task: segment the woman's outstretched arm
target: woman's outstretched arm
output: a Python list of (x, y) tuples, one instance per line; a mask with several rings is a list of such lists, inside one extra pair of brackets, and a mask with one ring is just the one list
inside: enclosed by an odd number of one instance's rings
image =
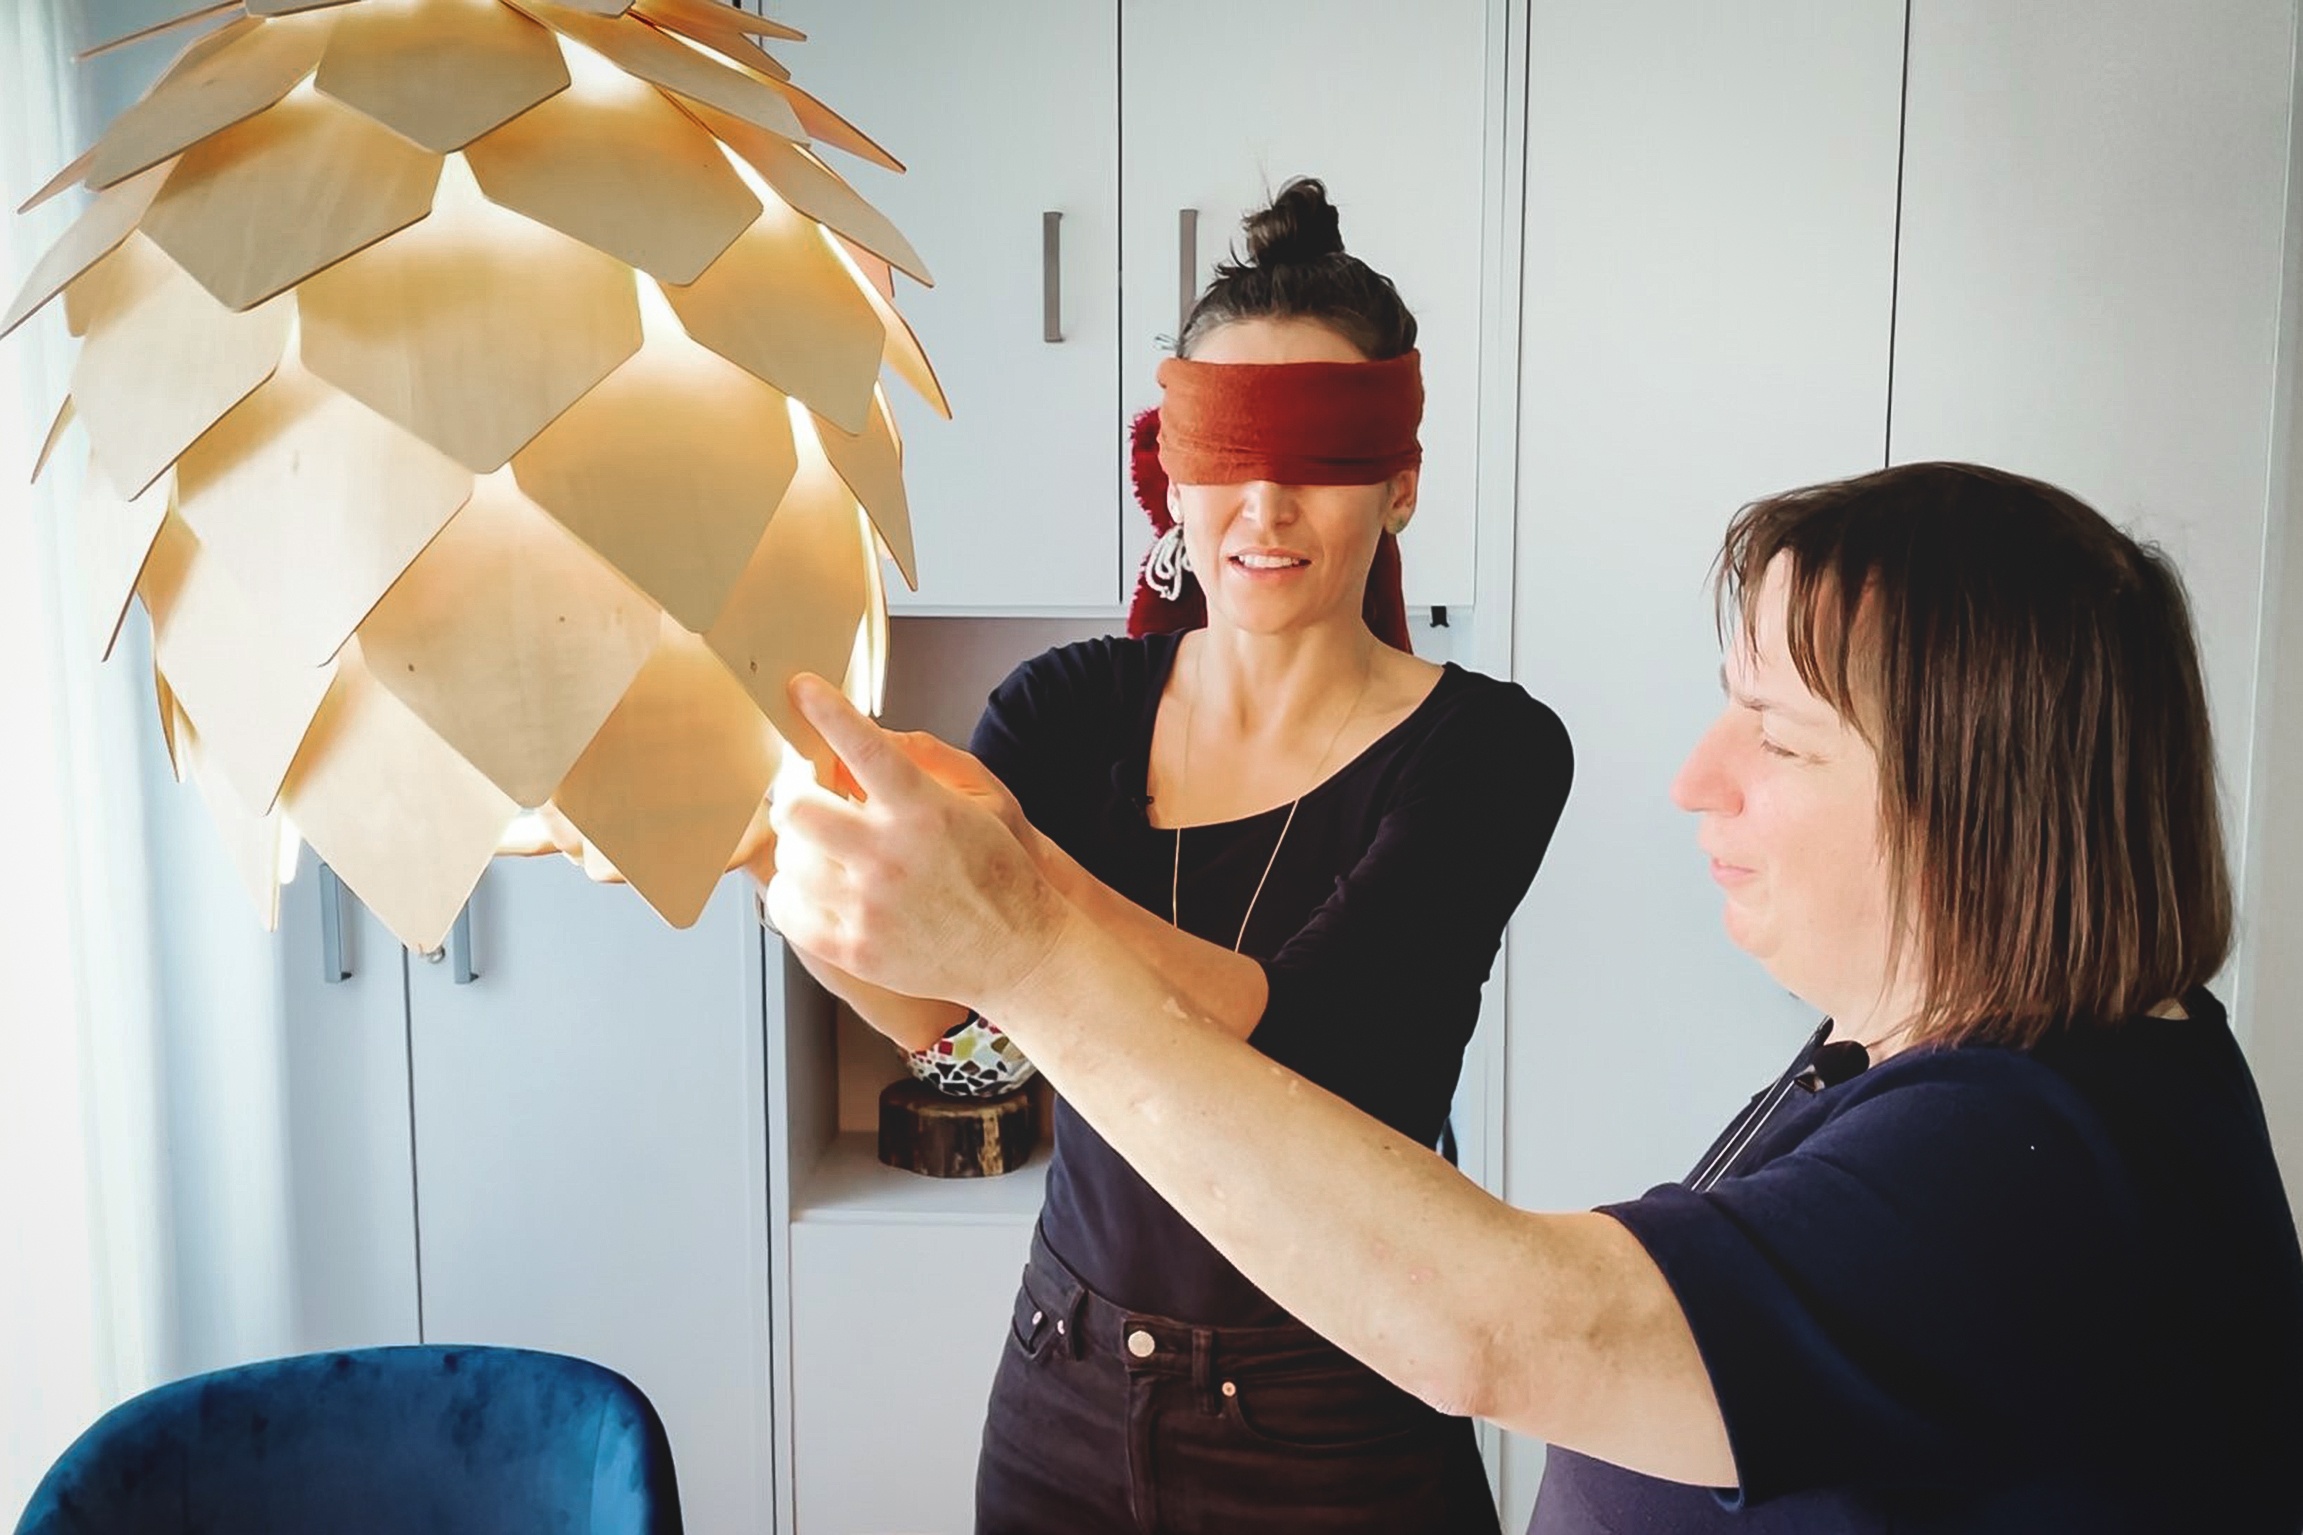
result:
[(1654, 1262), (1623, 1227), (1602, 1214), (1538, 1215), (1495, 1201), (1435, 1156), (1250, 1048), (1055, 889), (996, 815), (940, 786), (828, 686), (801, 681), (793, 694), (869, 795), (861, 805), (809, 792), (776, 807), (782, 865), (768, 895), (773, 920), (803, 948), (889, 989), (955, 995), (1001, 1023), (1077, 1111), (1240, 1270), (1296, 1316), (1390, 1379), (1448, 1411), (1475, 1414), (1636, 1470), (1687, 1482), (1731, 1486), (1736, 1474), (1717, 1403), (1684, 1315)]

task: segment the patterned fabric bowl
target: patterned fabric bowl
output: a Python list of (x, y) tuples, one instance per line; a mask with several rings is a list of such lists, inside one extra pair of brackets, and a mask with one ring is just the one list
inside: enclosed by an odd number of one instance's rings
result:
[(1019, 1086), (1036, 1074), (1036, 1068), (998, 1027), (972, 1014), (927, 1050), (906, 1053), (907, 1063), (914, 1077), (947, 1095), (963, 1098), (993, 1097)]

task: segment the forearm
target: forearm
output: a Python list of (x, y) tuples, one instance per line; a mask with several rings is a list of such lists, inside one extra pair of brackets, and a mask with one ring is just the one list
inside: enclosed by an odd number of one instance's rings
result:
[(865, 1022), (903, 1048), (915, 1052), (928, 1048), (965, 1017), (967, 1009), (956, 1003), (907, 996), (866, 982), (794, 946), (790, 949), (810, 975), (859, 1015)]
[(1211, 1022), (1235, 1038), (1245, 1039), (1261, 1020), (1269, 999), (1269, 982), (1261, 963), (1176, 928), (1172, 923), (1108, 887), (1044, 836), (1031, 851), (1044, 877), (1074, 907), (1177, 993), (1190, 1001), (1203, 1022)]
[(1193, 1007), (1106, 930), (1080, 921), (1028, 981), (997, 1001), (1002, 1023), (1079, 1114), (1232, 1263), (1288, 1310), (1371, 1368), (1444, 1410), (1472, 1413), (1639, 1469), (1688, 1481), (1733, 1482), (1733, 1467), (1706, 1378), (1676, 1302), (1644, 1253), (1617, 1222), (1596, 1214), (1545, 1216), (1516, 1210), (1488, 1196), (1435, 1155), (1195, 1016)]

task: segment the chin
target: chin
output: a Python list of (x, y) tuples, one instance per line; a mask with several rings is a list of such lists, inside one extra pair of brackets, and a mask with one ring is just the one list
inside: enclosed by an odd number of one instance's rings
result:
[(1315, 627), (1324, 615), (1307, 609), (1300, 603), (1285, 599), (1268, 601), (1256, 600), (1252, 595), (1246, 600), (1233, 599), (1222, 602), (1217, 609), (1229, 627), (1242, 633), (1266, 636), (1295, 632)]
[(1772, 971), (1770, 957), (1773, 947), (1762, 924), (1730, 898), (1723, 904), (1722, 925), (1731, 943)]

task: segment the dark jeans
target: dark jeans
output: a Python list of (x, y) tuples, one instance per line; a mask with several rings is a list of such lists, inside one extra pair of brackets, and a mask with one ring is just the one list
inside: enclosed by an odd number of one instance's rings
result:
[(1304, 1326), (1206, 1327), (1124, 1311), (1085, 1287), (1035, 1236), (987, 1416), (977, 1482), (977, 1535), (1101, 1535), (1105, 1532), (1381, 1532), (1385, 1535), (1491, 1535), (1500, 1528), (1469, 1419), (1445, 1416), (1363, 1367)]

